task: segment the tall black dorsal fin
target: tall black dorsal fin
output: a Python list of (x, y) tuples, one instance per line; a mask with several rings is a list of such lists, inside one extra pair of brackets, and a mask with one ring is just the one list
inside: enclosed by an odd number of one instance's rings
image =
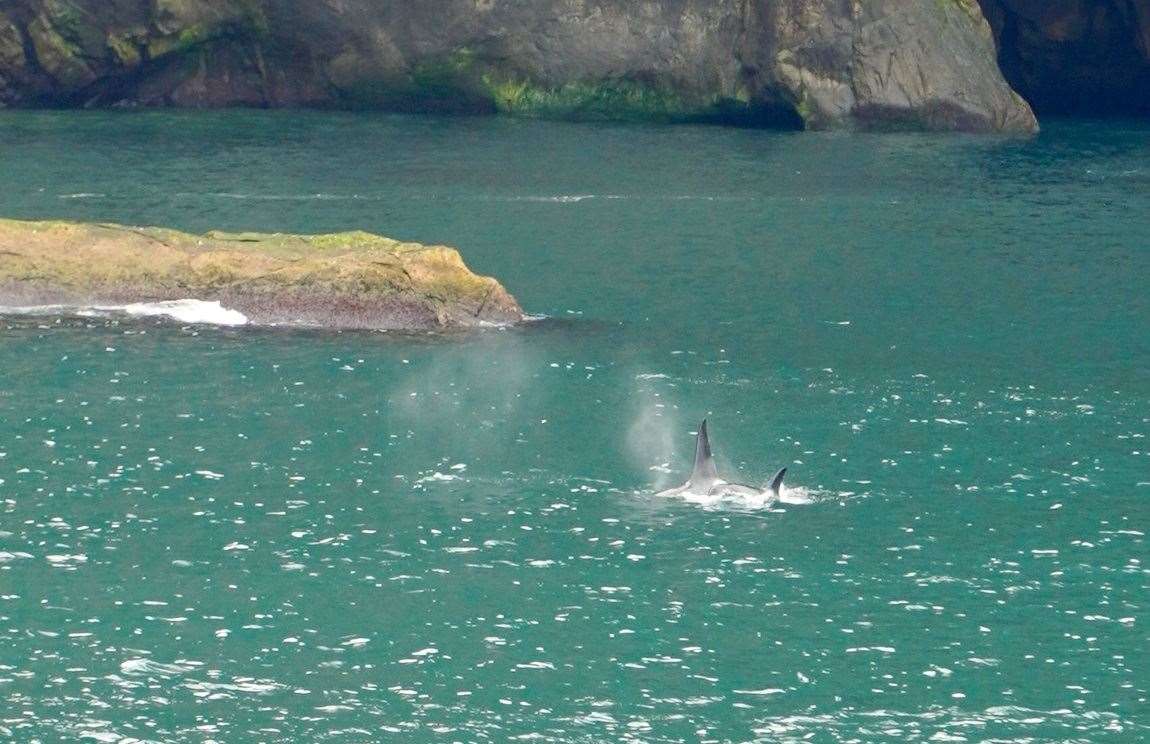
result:
[(779, 470), (771, 479), (767, 488), (768, 492), (772, 493), (776, 496), (778, 496), (781, 490), (784, 478), (788, 469), (785, 467)]
[(718, 480), (718, 476), (709, 441), (705, 418), (700, 425), (697, 436), (695, 459), (689, 483), (695, 486), (708, 486)]

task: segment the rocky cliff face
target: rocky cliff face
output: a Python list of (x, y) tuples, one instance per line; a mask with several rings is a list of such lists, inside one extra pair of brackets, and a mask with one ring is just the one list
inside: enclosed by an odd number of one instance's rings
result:
[(0, 6), (0, 102), (9, 105), (104, 106), (108, 105), (259, 106), (305, 105), (464, 112), (500, 112), (545, 117), (722, 121), (803, 127), (906, 127), (979, 131), (1031, 131), (1037, 126), (1028, 105), (1011, 90), (998, 69), (990, 28), (974, 0), (290, 0), (9, 0)]
[(980, 0), (998, 39), (1001, 67), (1009, 81), (1041, 113), (1092, 115), (1150, 113), (1150, 3), (1145, 0)]

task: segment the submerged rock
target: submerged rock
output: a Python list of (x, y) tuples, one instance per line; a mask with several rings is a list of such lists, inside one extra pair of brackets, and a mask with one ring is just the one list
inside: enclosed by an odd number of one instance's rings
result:
[(421, 0), (417, 2), (270, 0), (16, 0), (0, 7), (0, 105), (341, 106), (404, 111), (499, 112), (535, 117), (720, 122), (800, 128), (889, 127), (979, 131), (1033, 131), (1037, 124), (1027, 104), (1012, 92), (998, 69), (991, 32), (976, 0), (588, 0)]
[(401, 242), (362, 231), (309, 235), (210, 232), (200, 236), (162, 228), (67, 222), (0, 220), (0, 305), (21, 307), (51, 305), (86, 307), (190, 299), (213, 302), (240, 313), (251, 323), (317, 326), (335, 328), (417, 330), (518, 323), (525, 316), (514, 298), (495, 279), (472, 274), (454, 248)]

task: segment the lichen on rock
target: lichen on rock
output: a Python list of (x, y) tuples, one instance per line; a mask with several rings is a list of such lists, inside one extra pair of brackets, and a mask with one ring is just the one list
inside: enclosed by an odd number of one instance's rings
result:
[(253, 323), (372, 329), (440, 329), (514, 323), (524, 319), (516, 300), (495, 279), (472, 274), (454, 248), (403, 242), (361, 231), (316, 235), (210, 232), (200, 236), (164, 228), (52, 221), (35, 222), (0, 219), (0, 305), (91, 305), (188, 299), (215, 301), (245, 314)]

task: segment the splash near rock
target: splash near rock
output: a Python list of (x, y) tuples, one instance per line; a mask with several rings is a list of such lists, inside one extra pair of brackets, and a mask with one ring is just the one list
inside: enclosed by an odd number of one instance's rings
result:
[(454, 248), (407, 243), (360, 231), (318, 235), (209, 232), (200, 236), (163, 228), (68, 222), (0, 220), (0, 305), (7, 307), (121, 308), (129, 314), (165, 315), (186, 321), (189, 298), (199, 301), (195, 308), (215, 307), (228, 324), (287, 325), (353, 329), (402, 330), (447, 329), (513, 324), (525, 318), (517, 302), (497, 280), (472, 273)]

